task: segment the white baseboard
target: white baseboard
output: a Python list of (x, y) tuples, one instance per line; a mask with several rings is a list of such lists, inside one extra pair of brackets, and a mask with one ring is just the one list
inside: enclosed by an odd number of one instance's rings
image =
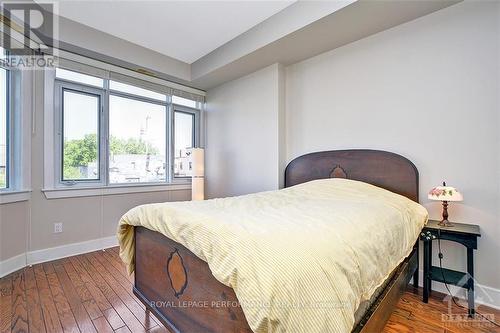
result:
[(27, 254), (23, 253), (19, 255), (0, 262), (0, 277), (2, 277), (26, 266), (39, 263), (55, 260), (70, 256), (86, 253), (102, 249), (113, 247), (119, 245), (116, 236), (107, 237), (83, 242), (69, 244), (51, 248), (27, 252)]
[[(485, 305), (500, 310), (500, 289), (498, 289), (477, 283), (475, 285), (475, 303)], [(447, 285), (454, 296), (464, 299), (466, 299), (466, 292), (464, 288), (457, 287), (452, 285)], [(432, 290), (434, 290), (445, 294), (449, 294), (444, 284), (436, 281), (432, 281)], [(422, 287), (423, 285), (423, 271), (419, 269), (419, 286)]]
[(94, 251), (115, 246), (117, 246), (118, 242), (116, 236), (107, 237), (83, 242), (69, 244), (57, 247), (56, 247), (28, 252), (27, 259), (27, 263), (30, 265), (62, 258), (66, 257)]
[(26, 255), (27, 254), (23, 253), (16, 256), (15, 256), (3, 261), (0, 261), (0, 278), (18, 270), (26, 266)]

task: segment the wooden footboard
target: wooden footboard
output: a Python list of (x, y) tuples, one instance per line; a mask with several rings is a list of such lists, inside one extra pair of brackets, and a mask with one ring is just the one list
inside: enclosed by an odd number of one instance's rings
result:
[[(247, 322), (233, 290), (219, 282), (212, 275), (207, 264), (183, 246), (169, 239), (161, 234), (142, 227), (135, 227), (135, 281), (134, 292), (147, 307), (168, 328), (173, 332), (252, 332)], [(417, 252), (416, 247), (411, 255), (406, 258), (403, 263), (396, 268), (389, 282), (373, 304), (369, 309), (353, 332), (369, 333), (380, 332), (385, 325), (402, 293), (403, 293), (418, 265)]]
[(219, 282), (212, 275), (207, 264), (181, 245), (167, 238), (161, 234), (142, 227), (135, 227), (135, 281), (134, 292), (139, 298), (162, 322), (168, 328), (173, 332), (252, 332), (247, 323), (233, 290)]

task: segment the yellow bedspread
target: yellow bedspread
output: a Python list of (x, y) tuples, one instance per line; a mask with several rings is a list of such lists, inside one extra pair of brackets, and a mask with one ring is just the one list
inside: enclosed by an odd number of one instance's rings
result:
[(361, 301), (368, 300), (393, 270), (411, 251), (420, 231), (427, 220), (427, 212), (424, 207), (404, 197), (366, 183), (342, 179), (327, 179), (313, 181), (281, 190), (206, 201), (151, 204), (135, 207), (123, 216), (119, 223), (118, 234), (121, 258), (127, 265), (130, 273), (134, 268), (134, 254), (133, 226), (142, 226), (158, 232), (183, 245), (208, 264), (215, 278), (225, 285), (233, 288), (248, 322), (253, 332), (350, 332), (355, 322), (354, 314)]

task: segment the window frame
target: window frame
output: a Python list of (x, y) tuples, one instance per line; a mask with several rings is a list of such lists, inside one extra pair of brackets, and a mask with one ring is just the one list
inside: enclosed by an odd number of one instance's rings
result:
[[(175, 145), (174, 126), (174, 111), (193, 114), (195, 118), (194, 135), (195, 147), (199, 147), (200, 143), (202, 102), (196, 101), (200, 109), (196, 109), (180, 105), (172, 104), (172, 94), (165, 92), (169, 89), (155, 83), (143, 81), (132, 77), (123, 78), (111, 76), (101, 77), (104, 81), (103, 88), (54, 77), (54, 118), (55, 134), (54, 161), (55, 165), (54, 184), (55, 188), (82, 188), (109, 187), (152, 186), (185, 183), (187, 177), (174, 177), (174, 149)], [(110, 121), (110, 95), (164, 106), (166, 114), (166, 127), (165, 162), (167, 166), (165, 170), (165, 181), (149, 182), (109, 183), (109, 162), (110, 154), (109, 149), (110, 129), (109, 125)], [(93, 94), (100, 91), (102, 96), (100, 101), (101, 107), (100, 115), (99, 136), (100, 140), (98, 149), (100, 177), (100, 181), (82, 180), (63, 181), (62, 174), (63, 161), (62, 142), (63, 138), (62, 117), (63, 111), (62, 100), (63, 96), (62, 90), (70, 86), (69, 90), (81, 91)], [(162, 101), (147, 97), (110, 89), (110, 80), (131, 85), (163, 94), (167, 97)], [(85, 71), (76, 70), (65, 66), (59, 66), (64, 69), (90, 75)]]
[(23, 78), (20, 70), (4, 65), (0, 65), (0, 67), (6, 71), (6, 160), (6, 183), (4, 188), (0, 188), (0, 193), (7, 193), (18, 192), (24, 184), (25, 180), (21, 179), (22, 173), (22, 159), (23, 139), (22, 137), (24, 129), (22, 123), (22, 102), (20, 97)]
[[(201, 114), (201, 110), (182, 105), (176, 104), (172, 104), (172, 138), (173, 136), (172, 143), (172, 152), (175, 152), (175, 114), (176, 112), (188, 114), (194, 116), (193, 121), (193, 131), (194, 129), (193, 138), (194, 148), (200, 147), (200, 129), (201, 119), (200, 121)], [(175, 165), (172, 159), (172, 165), (171, 170), (173, 179), (187, 179), (192, 178), (189, 176), (175, 176), (175, 171), (174, 169)], [(173, 153), (171, 158), (173, 159)]]
[(1, 69), (5, 70), (6, 88), (5, 95), (6, 93), (6, 105), (5, 124), (6, 128), (5, 139), (5, 187), (1, 188), (0, 189), (1, 192), (7, 192), (13, 190), (13, 157), (13, 151), (12, 147), (14, 138), (12, 128), (14, 126), (11, 109), (12, 102), (11, 77), (11, 69), (5, 66), (0, 66)]
[[(0, 62), (0, 68), (6, 71), (6, 109), (5, 122), (6, 126), (5, 137), (5, 162), (6, 170), (5, 187), (0, 188), (0, 205), (14, 202), (25, 201), (30, 198), (31, 174), (31, 147), (33, 119), (34, 118), (32, 93), (34, 76), (34, 71), (27, 70), (23, 70), (15, 66), (9, 66), (9, 62)], [(4, 59), (8, 59), (10, 55), (10, 50), (6, 49), (0, 44), (0, 58)]]
[[(166, 170), (165, 181), (149, 182), (111, 183), (107, 182), (107, 186), (119, 186), (142, 185), (146, 185), (165, 184), (170, 183), (170, 172), (168, 167), (170, 150), (169, 145), (169, 116), (168, 95), (166, 95), (165, 102), (150, 98), (138, 95), (131, 94), (114, 90), (109, 90), (108, 97), (108, 108), (106, 112), (107, 113), (108, 121), (107, 140), (109, 141), (110, 136), (109, 125), (109, 97), (114, 96), (132, 99), (137, 101), (160, 105), (165, 107), (165, 128), (166, 132), (165, 135), (166, 139), (165, 148), (165, 162), (167, 165)], [(106, 164), (109, 165), (109, 146), (106, 152)], [(109, 166), (106, 169), (106, 174), (109, 180)]]
[[(106, 166), (102, 159), (103, 152), (106, 146), (106, 141), (103, 135), (103, 131), (106, 122), (103, 111), (105, 102), (104, 95), (104, 91), (93, 86), (75, 83), (71, 81), (63, 80), (55, 82), (55, 100), (54, 100), (56, 112), (56, 136), (55, 143), (56, 161), (54, 171), (55, 171), (56, 179), (60, 185), (68, 186), (72, 186), (78, 183), (87, 186), (91, 186), (102, 185), (106, 183), (106, 173), (103, 171)], [(64, 180), (63, 175), (64, 153), (63, 151), (64, 147), (63, 143), (64, 137), (64, 105), (63, 100), (65, 91), (68, 91), (81, 94), (95, 96), (99, 97), (98, 116), (98, 151), (99, 179), (94, 179)]]

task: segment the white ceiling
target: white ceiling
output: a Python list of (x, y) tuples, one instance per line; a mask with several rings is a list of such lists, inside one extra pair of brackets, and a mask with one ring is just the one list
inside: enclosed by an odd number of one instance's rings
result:
[(59, 2), (59, 15), (158, 52), (190, 64), (295, 2), (290, 0), (270, 1), (129, 1), (118, 0), (98, 1), (66, 0)]

